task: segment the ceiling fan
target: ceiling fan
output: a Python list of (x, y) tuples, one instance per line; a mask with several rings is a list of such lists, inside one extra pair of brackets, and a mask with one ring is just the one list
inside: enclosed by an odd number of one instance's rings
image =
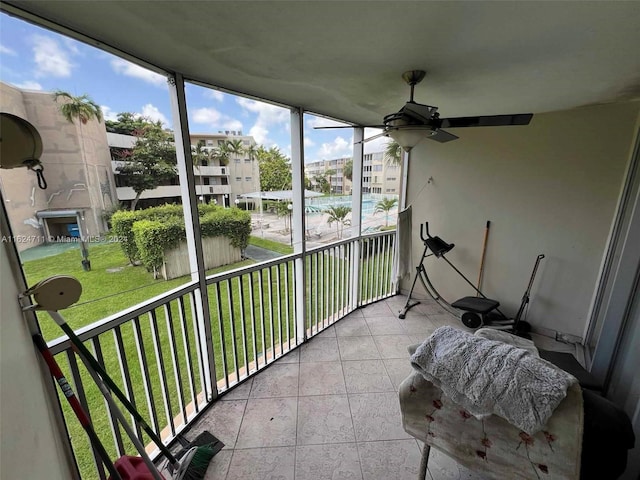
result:
[[(424, 138), (444, 143), (460, 138), (442, 129), (449, 128), (493, 126), (528, 125), (534, 115), (530, 113), (522, 114), (440, 118), (437, 107), (416, 103), (414, 99), (414, 87), (424, 79), (426, 72), (421, 70), (412, 70), (404, 73), (402, 77), (411, 88), (409, 101), (397, 112), (384, 116), (382, 125), (368, 125), (364, 127), (381, 128), (384, 132), (363, 140), (366, 142), (382, 136), (390, 136), (407, 152)], [(319, 129), (326, 128), (354, 128), (352, 127), (315, 127)]]

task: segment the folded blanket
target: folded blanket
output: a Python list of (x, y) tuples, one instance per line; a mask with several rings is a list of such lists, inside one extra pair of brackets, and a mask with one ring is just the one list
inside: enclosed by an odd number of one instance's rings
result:
[(426, 379), (441, 389), (445, 395), (479, 419), (496, 414), (531, 435), (542, 429), (556, 408), (566, 395), (567, 388), (577, 381), (574, 377), (523, 349), (501, 342), (478, 337), (449, 326), (439, 328), (421, 344), (411, 358), (412, 366)]
[(505, 331), (489, 328), (481, 328), (475, 331), (474, 335), (489, 340), (493, 340), (503, 342), (528, 351), (534, 356), (539, 357), (539, 353), (533, 341), (517, 336)]

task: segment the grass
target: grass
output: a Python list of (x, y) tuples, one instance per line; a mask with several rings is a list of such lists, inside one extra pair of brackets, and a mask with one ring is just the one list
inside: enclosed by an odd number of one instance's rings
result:
[(271, 250), (284, 255), (293, 254), (293, 248), (288, 245), (254, 236), (251, 236), (249, 240), (249, 244), (254, 246)]
[[(187, 295), (153, 311), (143, 317), (126, 322), (115, 330), (103, 333), (87, 346), (94, 351), (119, 387), (128, 392), (149, 424), (161, 427), (181, 411), (179, 399), (184, 398), (186, 403), (201, 390), (202, 372), (195, 368), (199, 364), (194, 329), (192, 325), (193, 307), (191, 298)], [(213, 283), (208, 288), (213, 348), (217, 380), (246, 366), (255, 367), (255, 360), (275, 346), (295, 338), (294, 302), (293, 298), (294, 276), (293, 261), (266, 269)], [(52, 275), (63, 273), (76, 277), (82, 283), (84, 291), (79, 303), (61, 312), (74, 330), (94, 322), (181, 285), (190, 280), (188, 276), (169, 281), (157, 280), (141, 266), (131, 267), (117, 243), (91, 245), (90, 256), (92, 271), (86, 272), (82, 269), (78, 249), (70, 250), (55, 256), (23, 262), (29, 286)], [(316, 253), (306, 258), (307, 272), (305, 301), (307, 328), (313, 325), (316, 332), (330, 316), (335, 320), (338, 312), (347, 306), (347, 294), (338, 299), (334, 292), (349, 290), (349, 271), (360, 266), (363, 298), (371, 298), (375, 285), (383, 283), (375, 266), (389, 259), (389, 251), (381, 255), (369, 254), (354, 266), (345, 254), (346, 250), (338, 249), (321, 253)], [(79, 372), (95, 428), (103, 440), (112, 459), (118, 458), (112, 439), (110, 417), (99, 392), (80, 365)], [(71, 439), (83, 479), (96, 479), (94, 463), (86, 436), (63, 399), (61, 399)], [(47, 341), (60, 336), (62, 332), (46, 314), (39, 314), (41, 327)], [(291, 254), (291, 247), (252, 236), (251, 244)], [(123, 378), (117, 352), (121, 350), (131, 378), (128, 384)], [(248, 265), (251, 260), (210, 270), (208, 275)], [(147, 359), (147, 372), (139, 365), (138, 343)], [(68, 379), (72, 378), (69, 362), (61, 367)], [(159, 400), (163, 398), (166, 390), (170, 405), (166, 410)], [(124, 447), (128, 453), (133, 453), (132, 445), (125, 439)], [(148, 392), (157, 403), (147, 402)], [(196, 371), (191, 377), (188, 364)], [(188, 351), (181, 347), (186, 344), (192, 346)], [(143, 444), (150, 440), (143, 434)], [(63, 354), (56, 357), (62, 364)], [(179, 348), (171, 349), (172, 342)]]

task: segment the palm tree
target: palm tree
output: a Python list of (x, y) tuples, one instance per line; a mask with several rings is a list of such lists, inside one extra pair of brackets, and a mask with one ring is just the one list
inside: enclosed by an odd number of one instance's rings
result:
[(350, 159), (349, 160), (345, 162), (343, 169), (343, 175), (350, 181), (352, 181), (353, 173), (353, 161), (354, 160)]
[(245, 151), (242, 141), (243, 140), (237, 139), (233, 139), (235, 140), (227, 140), (226, 144), (227, 146), (228, 151), (233, 155), (240, 155), (244, 153)]
[(328, 177), (328, 193), (331, 194), (332, 192), (332, 190), (331, 177), (336, 174), (336, 170), (334, 169), (327, 169), (324, 173), (325, 176)]
[(389, 164), (396, 165), (401, 165), (402, 153), (403, 151), (401, 146), (395, 141), (391, 141), (387, 143), (385, 151), (384, 156)]
[[(75, 120), (79, 120), (80, 134), (80, 143), (82, 159), (85, 173), (85, 179), (90, 208), (93, 212), (96, 228), (100, 225), (91, 192), (89, 170), (84, 148), (84, 139), (82, 131), (82, 125), (86, 125), (90, 120), (94, 119), (100, 122), (103, 120), (102, 112), (98, 104), (93, 101), (87, 94), (75, 97), (68, 93), (60, 90), (56, 90), (53, 95), (54, 101), (57, 103), (61, 101), (64, 102), (59, 105), (59, 110), (66, 120), (73, 124)], [(102, 206), (103, 211), (105, 207), (104, 202)], [(103, 203), (104, 201), (101, 197)]]
[[(196, 146), (191, 146), (192, 163), (197, 169), (200, 174), (200, 167), (204, 166), (205, 162), (209, 159), (208, 153), (205, 148), (205, 143), (203, 140), (199, 140)], [(201, 188), (203, 184), (202, 175), (199, 175), (200, 183)], [(204, 195), (201, 191), (201, 196), (204, 203)]]
[(346, 206), (332, 206), (323, 212), (329, 215), (327, 222), (330, 225), (336, 221), (337, 227), (338, 238), (341, 239), (342, 237), (344, 226), (347, 226), (351, 224), (351, 220), (346, 218), (349, 213), (351, 212), (351, 208)]
[(224, 143), (219, 144), (217, 148), (210, 150), (210, 158), (219, 162), (219, 165), (224, 166), (228, 165), (230, 159), (231, 153), (226, 142), (222, 142)]
[(374, 214), (382, 212), (385, 212), (386, 217), (385, 222), (385, 227), (388, 227), (388, 221), (389, 211), (397, 205), (398, 201), (396, 198), (389, 198), (385, 197), (385, 198), (377, 202), (375, 207)]

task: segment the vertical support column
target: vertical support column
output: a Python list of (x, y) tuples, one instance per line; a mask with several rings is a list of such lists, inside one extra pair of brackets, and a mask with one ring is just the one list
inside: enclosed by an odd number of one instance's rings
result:
[(205, 376), (205, 387), (210, 396), (207, 400), (214, 400), (217, 396), (215, 366), (210, 313), (200, 226), (197, 204), (197, 198), (188, 124), (184, 84), (184, 80), (181, 74), (177, 73), (168, 78), (175, 140), (177, 162), (180, 184), (190, 268), (192, 280), (198, 282), (199, 288), (194, 293), (196, 311), (198, 323)]
[(303, 129), (304, 111), (300, 108), (291, 109), (291, 138), (292, 170), (293, 208), (292, 215), (293, 239), (294, 253), (301, 254), (295, 261), (295, 281), (294, 285), (295, 309), (298, 343), (303, 342), (306, 338), (305, 320), (306, 316), (304, 296), (305, 292), (305, 258), (304, 253), (306, 249), (305, 236), (305, 223), (304, 168)]
[[(353, 131), (354, 144), (353, 149), (352, 182), (352, 229), (353, 235), (360, 239), (361, 235), (362, 209), (362, 187), (364, 156), (364, 127), (355, 127)], [(360, 261), (360, 241), (354, 242), (353, 257), (353, 267), (351, 270), (351, 287), (350, 310), (356, 309), (359, 305)]]
[(408, 177), (409, 163), (410, 153), (403, 150), (401, 150), (401, 171), (402, 175), (401, 184), (401, 194), (399, 204), (399, 211), (404, 210), (407, 205)]

